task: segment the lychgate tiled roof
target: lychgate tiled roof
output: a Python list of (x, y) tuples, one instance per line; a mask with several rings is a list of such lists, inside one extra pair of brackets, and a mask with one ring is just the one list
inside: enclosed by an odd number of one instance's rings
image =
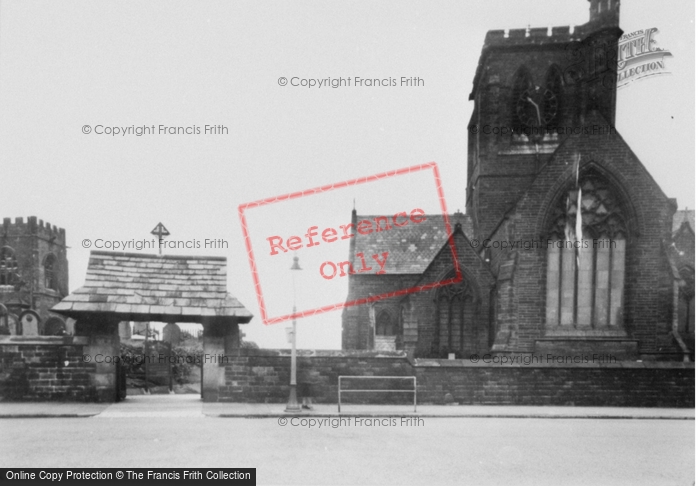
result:
[[(362, 268), (362, 263), (357, 254), (362, 252), (368, 265), (378, 266), (373, 259), (372, 255), (379, 255), (380, 260), (383, 252), (389, 252), (384, 269), (387, 274), (422, 274), (443, 246), (447, 242), (448, 236), (443, 215), (425, 215), (426, 220), (417, 224), (411, 222), (402, 227), (393, 226), (389, 231), (374, 231), (367, 235), (359, 235), (355, 230), (355, 257), (353, 263), (353, 269)], [(468, 223), (467, 215), (461, 213), (457, 213), (450, 216), (451, 229), (454, 230), (457, 223), (461, 223), (463, 227)], [(363, 216), (357, 215), (357, 221), (367, 220), (373, 223), (376, 229), (375, 219), (381, 216)], [(391, 216), (387, 217), (391, 222)]]
[(236, 299), (227, 292), (226, 257), (178, 256), (163, 256), (144, 254), (92, 251), (89, 262), (85, 284), (51, 309), (56, 312), (72, 317), (78, 317), (82, 314), (100, 312), (105, 312), (119, 317), (123, 320), (152, 320), (170, 322), (201, 322), (206, 318), (226, 318), (232, 322), (248, 323), (253, 315)]

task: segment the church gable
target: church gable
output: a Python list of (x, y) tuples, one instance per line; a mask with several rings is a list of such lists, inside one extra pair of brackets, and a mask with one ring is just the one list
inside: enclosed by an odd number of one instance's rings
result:
[[(619, 134), (612, 132), (592, 135), (581, 134), (569, 137), (552, 156), (500, 226), (493, 239), (537, 242), (531, 248), (519, 247), (514, 253), (496, 252), (491, 255), (491, 262), (497, 272), (504, 265), (513, 265), (515, 269), (510, 280), (499, 282), (499, 307), (512, 310), (497, 316), (501, 324), (509, 321), (508, 335), (517, 345), (529, 349), (538, 349), (538, 343), (555, 336), (606, 336), (621, 345), (616, 350), (620, 355), (634, 355), (638, 352), (653, 352), (669, 341), (664, 337), (669, 333), (671, 283), (665, 262), (664, 241), (669, 241), (674, 202), (665, 195)], [(562, 242), (575, 239), (577, 231), (589, 247), (578, 249), (563, 249)], [(594, 116), (586, 120), (589, 126), (601, 125), (605, 121)], [(609, 248), (602, 247), (598, 240), (611, 242)], [(581, 227), (575, 228), (577, 217), (581, 219)], [(582, 209), (577, 216), (578, 198)], [(564, 232), (568, 223), (569, 235)]]
[(694, 210), (686, 210), (684, 211), (679, 211), (674, 214), (673, 225), (673, 234), (671, 244), (674, 257), (677, 261), (679, 267), (690, 266), (695, 267), (695, 244), (694, 221)]
[[(455, 229), (453, 235), (454, 247), (457, 253), (457, 259), (461, 267), (466, 269), (467, 276), (464, 278), (471, 278), (480, 286), (487, 288), (494, 284), (494, 276), (486, 262), (480, 257), (476, 251), (476, 240), (469, 238), (464, 232), (460, 224)], [(416, 280), (415, 286), (429, 285), (434, 282), (445, 280), (444, 276), (454, 270), (454, 262), (452, 256), (452, 249), (447, 240), (445, 242), (427, 267), (422, 275)]]
[(415, 357), (440, 357), (445, 358), (451, 353), (460, 358), (465, 358), (472, 353), (486, 353), (489, 348), (490, 332), (489, 319), (491, 295), (495, 279), (488, 266), (472, 248), (473, 242), (462, 231), (461, 226), (457, 226), (453, 236), (454, 246), (459, 264), (459, 278), (455, 268), (451, 244), (445, 243), (426, 270), (416, 282), (415, 286), (431, 286), (435, 283), (451, 279), (457, 280), (455, 283), (434, 288), (429, 288), (422, 292), (408, 295), (402, 300), (402, 338), (404, 348), (415, 353)]
[(682, 226), (687, 225), (687, 228), (694, 233), (694, 221), (695, 211), (686, 209), (684, 210), (680, 210), (675, 213), (673, 217), (673, 225), (672, 230), (674, 235), (680, 230)]
[[(652, 231), (667, 239), (670, 235), (671, 215), (675, 211), (674, 202), (665, 195), (660, 187), (618, 132), (571, 135), (553, 155), (531, 186), (518, 203), (518, 213), (537, 208), (533, 229), (543, 232), (553, 204), (557, 203), (556, 196), (575, 183), (577, 166), (579, 176), (587, 171), (593, 171), (606, 181), (621, 197), (621, 203), (632, 220), (628, 222), (634, 232), (642, 234)], [(603, 127), (607, 124), (599, 115), (587, 118), (586, 127)]]

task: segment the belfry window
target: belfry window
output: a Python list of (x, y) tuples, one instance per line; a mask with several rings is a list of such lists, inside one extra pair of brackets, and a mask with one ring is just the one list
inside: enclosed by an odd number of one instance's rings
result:
[[(549, 71), (546, 78), (545, 91), (543, 99), (542, 108), (547, 125), (553, 127), (557, 127), (560, 123), (562, 108), (561, 104), (563, 97), (563, 78), (560, 71), (556, 66), (552, 66)], [(556, 130), (552, 133), (556, 134)]]
[(14, 250), (11, 248), (6, 246), (1, 248), (0, 249), (0, 285), (13, 285), (17, 283), (19, 279), (18, 276), (18, 265), (16, 260)]
[(547, 271), (546, 326), (548, 330), (621, 330), (623, 321), (623, 303), (625, 272), (625, 254), (628, 234), (622, 207), (609, 186), (602, 178), (590, 174), (579, 179), (579, 189), (574, 187), (564, 193), (552, 215), (547, 248)]
[(50, 254), (45, 258), (44, 265), (44, 278), (45, 288), (54, 290), (58, 290), (58, 284), (56, 268), (57, 264), (55, 255)]
[(512, 91), (511, 108), (512, 127), (520, 127), (524, 122), (521, 111), (522, 111), (522, 99), (532, 87), (532, 83), (530, 75), (525, 67), (521, 67), (517, 72), (514, 79)]

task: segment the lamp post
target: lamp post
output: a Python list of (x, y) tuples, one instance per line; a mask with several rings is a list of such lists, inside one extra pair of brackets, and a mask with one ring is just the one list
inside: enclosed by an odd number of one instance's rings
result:
[[(297, 399), (296, 364), (296, 317), (293, 317), (292, 322), (292, 334), (291, 338), (292, 343), (291, 360), (290, 387), (290, 392), (285, 412), (301, 412), (301, 407)], [(295, 272), (302, 270), (299, 264), (298, 257), (294, 255), (293, 264), (291, 268), (292, 272), (293, 288), (293, 315), (296, 315), (296, 301), (295, 278)]]

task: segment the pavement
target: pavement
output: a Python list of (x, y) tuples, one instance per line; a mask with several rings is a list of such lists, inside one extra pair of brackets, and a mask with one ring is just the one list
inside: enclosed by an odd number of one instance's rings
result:
[(202, 418), (209, 417), (232, 418), (276, 418), (296, 415), (314, 417), (344, 416), (361, 417), (399, 417), (404, 416), (450, 418), (527, 418), (550, 419), (602, 419), (695, 420), (695, 408), (645, 408), (609, 407), (458, 405), (419, 405), (415, 413), (412, 405), (343, 405), (339, 414), (337, 404), (314, 404), (313, 409), (295, 413), (285, 413), (285, 403), (204, 403), (197, 394), (179, 395), (154, 395), (130, 396), (124, 401), (112, 404), (45, 402), (0, 402), (0, 418), (82, 418), (93, 417), (98, 419), (179, 417)]

